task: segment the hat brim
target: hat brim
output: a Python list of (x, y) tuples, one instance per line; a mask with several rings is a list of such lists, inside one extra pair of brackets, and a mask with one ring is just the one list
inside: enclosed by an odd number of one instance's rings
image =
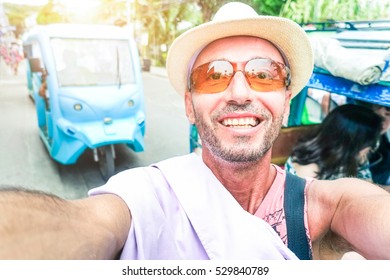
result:
[(198, 26), (183, 33), (174, 41), (169, 50), (166, 65), (168, 77), (173, 87), (179, 94), (184, 95), (187, 89), (188, 67), (194, 54), (210, 43), (218, 39), (234, 36), (253, 36), (265, 39), (274, 44), (278, 49), (282, 51), (288, 62), (291, 72), (291, 81), (290, 88), (293, 97), (299, 93), (309, 80), (313, 70), (313, 55), (310, 42), (305, 32), (298, 24), (291, 20), (285, 18), (270, 16), (258, 16), (253, 18), (237, 19), (226, 21), (209, 22)]

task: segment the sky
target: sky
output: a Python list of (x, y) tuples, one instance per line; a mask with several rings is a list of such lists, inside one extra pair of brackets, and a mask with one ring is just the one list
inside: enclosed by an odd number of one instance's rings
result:
[(36, 6), (45, 5), (48, 1), (46, 0), (0, 0), (0, 3), (12, 3), (26, 5), (38, 5)]

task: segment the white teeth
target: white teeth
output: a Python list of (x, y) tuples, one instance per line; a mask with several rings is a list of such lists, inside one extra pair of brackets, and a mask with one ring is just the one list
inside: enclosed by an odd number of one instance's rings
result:
[(228, 118), (223, 120), (222, 123), (225, 126), (237, 128), (247, 128), (256, 126), (259, 122), (256, 118), (251, 117), (247, 117), (245, 118)]

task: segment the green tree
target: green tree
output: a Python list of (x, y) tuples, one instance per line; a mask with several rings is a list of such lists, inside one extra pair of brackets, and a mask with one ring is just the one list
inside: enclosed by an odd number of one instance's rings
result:
[(7, 15), (9, 23), (11, 26), (15, 26), (15, 32), (14, 30), (15, 36), (16, 38), (20, 37), (25, 31), (26, 26), (25, 25), (25, 19), (33, 15), (38, 12), (39, 8), (40, 7), (26, 5), (22, 5), (9, 3), (4, 3), (3, 5), (6, 16)]
[(390, 1), (388, 0), (377, 1), (373, 0), (334, 0), (330, 1), (326, 0), (287, 0), (281, 10), (280, 15), (287, 17), (295, 21), (300, 23), (318, 21), (323, 21), (331, 19), (336, 21), (355, 20), (372, 20), (384, 18), (389, 18), (390, 14)]
[(128, 7), (128, 1), (110, 0), (100, 0), (100, 4), (98, 8), (97, 12), (94, 18), (94, 23), (107, 23), (116, 24), (121, 26), (129, 24)]
[(68, 18), (66, 14), (65, 15), (65, 10), (64, 6), (56, 1), (52, 0), (49, 0), (49, 1), (46, 5), (41, 8), (38, 14), (37, 19), (37, 23), (40, 24), (44, 25), (46, 24), (55, 23), (68, 22)]
[(204, 1), (198, 1), (198, 4), (201, 10), (202, 14), (202, 22), (206, 22), (212, 19), (212, 18), (217, 10), (223, 5), (228, 2), (232, 2), (230, 1), (225, 1), (211, 0), (208, 0)]
[(180, 27), (184, 20), (192, 23), (190, 25), (199, 24), (199, 17), (195, 16), (200, 12), (196, 5), (192, 3), (194, 1), (172, 1), (150, 0), (136, 0), (135, 12), (136, 10), (135, 20), (141, 22), (144, 30), (148, 33), (148, 40), (149, 44), (146, 56), (152, 57), (156, 65), (164, 65), (165, 63), (166, 51), (173, 40), (183, 31)]
[(252, 5), (259, 14), (264, 15), (279, 15), (282, 8), (285, 4), (286, 0), (255, 0), (251, 1), (247, 1), (253, 3), (247, 3)]

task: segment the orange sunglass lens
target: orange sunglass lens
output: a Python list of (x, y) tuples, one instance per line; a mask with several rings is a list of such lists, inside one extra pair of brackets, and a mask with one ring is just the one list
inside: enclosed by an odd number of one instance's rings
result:
[(285, 87), (285, 83), (284, 80), (276, 80), (268, 79), (266, 80), (253, 77), (252, 78), (248, 78), (249, 83), (251, 88), (254, 90), (262, 92), (266, 92), (271, 91)]
[(225, 61), (212, 61), (214, 62), (204, 64), (198, 67), (192, 72), (191, 79), (191, 84), (192, 88), (198, 92), (203, 93), (215, 93), (224, 91), (228, 86), (233, 74), (233, 70), (232, 66), (229, 62)]
[(281, 65), (269, 59), (252, 59), (246, 64), (245, 69), (246, 76), (251, 88), (257, 91), (264, 92), (270, 91), (278, 89), (285, 87), (285, 77), (284, 77)]

